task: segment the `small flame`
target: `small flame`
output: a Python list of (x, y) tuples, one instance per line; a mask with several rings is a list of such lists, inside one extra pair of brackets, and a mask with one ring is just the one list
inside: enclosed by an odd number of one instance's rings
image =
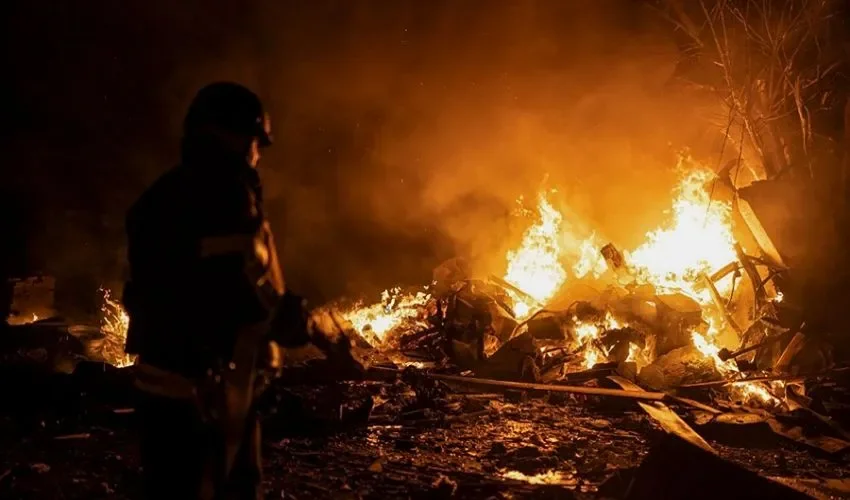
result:
[(33, 313), (31, 322), (37, 322), (39, 320), (39, 316), (37, 314)]
[(630, 342), (629, 347), (629, 352), (628, 356), (626, 360), (628, 362), (636, 362), (640, 349), (636, 344)]
[[(708, 334), (704, 336), (696, 332), (692, 332), (692, 341), (697, 350), (706, 357), (711, 359), (719, 373), (725, 376), (737, 374), (739, 370), (733, 361), (729, 360), (724, 362), (719, 356), (720, 349), (710, 340), (712, 332), (717, 332), (714, 327), (710, 325)], [(743, 382), (729, 385), (734, 396), (745, 401), (758, 401), (763, 404), (776, 406), (782, 403), (760, 382)]]
[(784, 295), (781, 291), (777, 291), (776, 295), (774, 296), (773, 300), (775, 303), (779, 303), (783, 302), (784, 299)]
[(101, 287), (99, 290), (104, 298), (101, 307), (101, 330), (106, 336), (106, 340), (103, 353), (105, 361), (115, 366), (120, 367), (131, 366), (136, 358), (125, 353), (124, 348), (129, 327), (130, 318), (120, 303), (112, 297), (111, 291)]
[(575, 325), (575, 331), (577, 339), (581, 344), (598, 338), (601, 329), (595, 324), (582, 322), (576, 317), (572, 317)]
[(585, 362), (584, 364), (585, 368), (590, 369), (594, 367), (599, 361), (600, 355), (598, 350), (594, 347), (589, 347), (585, 352)]
[(413, 294), (403, 294), (400, 287), (382, 291), (381, 301), (368, 306), (358, 303), (347, 311), (342, 313), (342, 317), (351, 324), (360, 335), (374, 346), (378, 346), (386, 341), (389, 333), (412, 320), (418, 320), (422, 316), (425, 306), (431, 297), (428, 293), (420, 292)]
[(574, 331), (577, 340), (584, 350), (584, 366), (589, 369), (599, 362), (607, 357), (608, 353), (605, 353), (595, 342), (603, 332), (623, 328), (627, 325), (618, 320), (612, 315), (610, 311), (607, 311), (603, 319), (596, 323), (580, 321), (578, 317), (573, 316)]

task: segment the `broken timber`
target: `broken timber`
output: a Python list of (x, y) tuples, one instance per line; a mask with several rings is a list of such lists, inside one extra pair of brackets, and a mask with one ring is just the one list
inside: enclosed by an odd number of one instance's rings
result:
[[(487, 387), (497, 387), (507, 389), (515, 389), (531, 391), (555, 392), (581, 394), (595, 396), (605, 396), (648, 401), (660, 401), (668, 397), (665, 393), (657, 392), (635, 392), (623, 390), (589, 387), (519, 382), (471, 377), (428, 373), (420, 374), (425, 378), (447, 382)], [(376, 375), (381, 376), (400, 374), (398, 370), (386, 368), (373, 367), (369, 370)]]
[[(702, 403), (685, 398), (661, 392), (654, 392), (644, 391), (638, 392), (623, 390), (578, 386), (519, 382), (471, 377), (426, 373), (421, 373), (422, 377), (448, 382), (487, 387), (496, 387), (506, 389), (515, 389), (531, 391), (569, 393), (596, 396), (604, 396), (647, 401), (662, 401), (667, 400), (688, 406), (715, 414), (721, 413), (720, 411)], [(371, 376), (381, 380), (385, 380), (396, 376), (402, 372), (396, 369), (379, 367), (371, 367), (369, 371)]]
[(475, 385), (535, 391), (559, 392), (599, 396), (603, 396), (652, 401), (660, 401), (667, 397), (665, 393), (653, 392), (643, 392), (639, 393), (623, 390), (576, 386), (530, 383), (478, 378), (437, 374), (426, 374), (428, 378), (442, 381)]
[(824, 372), (815, 374), (799, 375), (780, 375), (753, 377), (736, 380), (721, 380), (687, 384), (676, 387), (676, 389), (691, 389), (712, 388), (733, 385), (744, 384), (754, 382), (783, 381), (787, 382), (804, 380), (827, 374), (830, 372)]

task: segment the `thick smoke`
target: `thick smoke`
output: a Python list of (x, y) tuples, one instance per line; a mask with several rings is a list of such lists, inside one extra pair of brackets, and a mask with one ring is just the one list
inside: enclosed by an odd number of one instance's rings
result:
[(222, 6), (200, 1), (174, 3), (161, 1), (54, 5), (51, 14), (35, 17), (36, 7), (18, 7), (28, 20), (9, 34), (21, 43), (39, 36), (35, 55), (12, 55), (26, 74), (16, 76), (21, 116), (41, 115), (17, 135), (17, 161), (29, 168), (24, 185), (42, 221), (30, 243), (31, 265), (61, 275), (87, 274), (93, 282), (119, 282), (122, 270), (122, 213), (151, 181), (176, 161), (180, 119), (195, 89), (212, 80), (233, 78), (257, 89), (270, 103), (277, 141), (262, 163), (269, 213), (278, 233), (291, 286), (318, 300), (382, 288), (401, 282), (426, 282), (434, 265), (454, 254), (474, 256), (484, 269), (500, 273), (505, 250), (519, 237), (509, 215), (519, 194), (531, 199), (542, 186), (558, 188), (557, 203), (569, 209), (570, 224), (631, 246), (659, 221), (670, 200), (675, 152), (681, 147), (708, 148), (716, 138), (706, 132), (700, 104), (668, 86), (678, 57), (668, 27), (638, 1), (610, 0), (594, 2), (536, 1), (256, 1)]
[(630, 245), (655, 224), (669, 205), (675, 151), (683, 145), (702, 140), (697, 116), (682, 112), (690, 106), (666, 87), (674, 72), (677, 51), (655, 14), (632, 2), (409, 2), (378, 10), (369, 2), (335, 3), (336, 8), (303, 10), (285, 2), (263, 19), (269, 48), (262, 59), (263, 86), (277, 112), (282, 146), (270, 153), (269, 189), (282, 201), (290, 262), (302, 254), (330, 263), (308, 266), (323, 281), (350, 279), (356, 291), (371, 283), (381, 288), (408, 277), (422, 280), (438, 258), (453, 253), (470, 254), (486, 269), (500, 274), (506, 248), (516, 243), (517, 234), (509, 226), (509, 214), (519, 194), (533, 200), (545, 177), (574, 215), (571, 225), (602, 230), (606, 235)]

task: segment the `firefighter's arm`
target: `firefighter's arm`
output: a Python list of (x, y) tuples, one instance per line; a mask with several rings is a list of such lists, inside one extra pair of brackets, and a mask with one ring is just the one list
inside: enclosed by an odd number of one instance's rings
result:
[(300, 297), (287, 290), (282, 297), (273, 316), (270, 328), (270, 338), (281, 346), (287, 348), (293, 348), (302, 347), (311, 341), (308, 329), (309, 312), (306, 307), (306, 302)]
[(310, 311), (302, 298), (287, 291), (280, 302), (277, 312), (272, 322), (271, 339), (284, 347), (300, 347), (310, 343), (317, 347), (326, 357), (344, 371), (355, 371), (359, 373), (363, 370), (362, 364), (353, 357), (351, 350), (351, 342), (331, 313), (322, 309)]

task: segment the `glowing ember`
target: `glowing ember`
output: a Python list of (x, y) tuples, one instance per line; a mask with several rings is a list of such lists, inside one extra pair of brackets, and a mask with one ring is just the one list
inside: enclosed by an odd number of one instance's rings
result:
[(504, 470), (500, 472), (503, 478), (526, 482), (530, 484), (540, 485), (547, 484), (558, 484), (563, 483), (569, 479), (559, 472), (552, 470), (533, 475), (528, 475), (519, 471), (511, 470)]
[(110, 290), (101, 288), (99, 290), (103, 296), (103, 301), (101, 307), (101, 330), (107, 338), (104, 344), (103, 356), (105, 361), (117, 367), (125, 367), (133, 364), (135, 360), (133, 356), (128, 355), (124, 351), (130, 318), (119, 302), (113, 299)]
[[(540, 304), (544, 304), (552, 298), (566, 280), (566, 271), (561, 263), (561, 248), (559, 242), (562, 220), (562, 216), (549, 202), (544, 191), (538, 196), (536, 222), (526, 230), (519, 248), (507, 254), (508, 263), (504, 279), (529, 295)], [(513, 307), (515, 315), (521, 319), (530, 316), (538, 306), (531, 301), (512, 292), (509, 292), (514, 302)]]
[(647, 242), (626, 256), (636, 273), (639, 281), (654, 284), (659, 291), (685, 293), (704, 305), (712, 300), (707, 291), (696, 285), (702, 272), (709, 274), (737, 259), (731, 225), (731, 203), (712, 200), (705, 188), (706, 183), (711, 180), (714, 174), (707, 170), (695, 170), (686, 175), (675, 190), (676, 196), (673, 205), (673, 218), (670, 224), (647, 234)]
[(421, 318), (425, 305), (432, 296), (423, 292), (418, 292), (414, 294), (403, 294), (399, 287), (382, 292), (381, 301), (369, 306), (363, 306), (361, 302), (342, 314), (343, 318), (350, 323), (364, 339), (376, 346), (385, 342), (389, 333), (408, 322), (412, 320), (417, 320)]

